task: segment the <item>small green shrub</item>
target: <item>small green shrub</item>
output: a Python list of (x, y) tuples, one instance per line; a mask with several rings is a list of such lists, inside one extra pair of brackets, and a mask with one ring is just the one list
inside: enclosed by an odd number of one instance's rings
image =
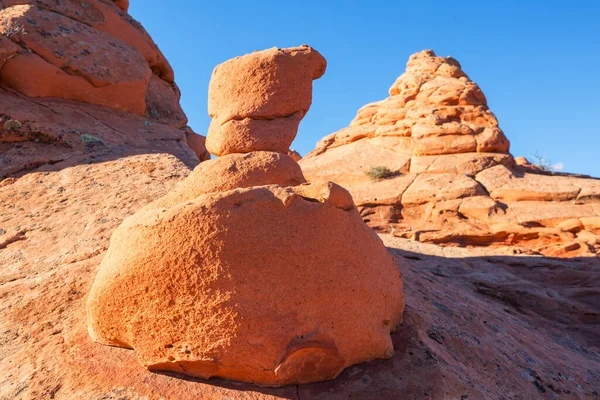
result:
[(373, 180), (381, 180), (386, 179), (392, 176), (393, 174), (391, 170), (388, 167), (384, 166), (374, 166), (364, 173), (368, 176)]
[(101, 141), (100, 139), (92, 135), (85, 133), (83, 134), (81, 134), (81, 140), (84, 142), (97, 142)]

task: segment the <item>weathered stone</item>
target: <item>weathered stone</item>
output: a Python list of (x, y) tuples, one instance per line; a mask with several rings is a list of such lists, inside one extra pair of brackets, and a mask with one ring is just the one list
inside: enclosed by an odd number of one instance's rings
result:
[(216, 126), (218, 121), (214, 119), (209, 128), (207, 139), (207, 146), (209, 151), (213, 154), (220, 156), (236, 153), (247, 153), (253, 151), (275, 151), (283, 153), (287, 152), (297, 133), (298, 127), (303, 115), (300, 111), (291, 115), (291, 116), (269, 120), (246, 118), (239, 120), (231, 120), (220, 126)]
[(413, 156), (411, 159), (410, 169), (411, 173), (437, 173), (448, 172), (459, 173), (474, 176), (478, 173), (488, 168), (498, 165), (503, 165), (510, 168), (514, 163), (512, 156), (510, 154), (488, 153), (463, 153), (459, 154), (430, 156)]
[[(345, 211), (328, 202), (314, 202), (303, 192), (301, 198), (293, 189), (283, 190), (275, 186), (202, 196), (167, 210), (150, 206), (126, 221), (115, 233), (88, 301), (90, 331), (95, 340), (106, 344), (133, 347), (144, 365), (151, 369), (175, 371), (205, 378), (214, 376), (269, 385), (281, 385), (334, 378), (345, 367), (367, 359), (390, 357), (394, 352), (388, 333), (401, 319), (402, 299), (399, 274), (391, 257), (382, 249), (379, 239), (365, 226), (355, 208)], [(135, 253), (123, 252), (132, 242), (139, 243)], [(113, 289), (123, 285), (132, 289), (121, 294)], [(197, 254), (197, 261), (190, 262), (188, 254)], [(261, 344), (260, 354), (254, 350)], [(319, 265), (318, 273), (312, 266)]]
[(209, 86), (209, 100), (208, 109), (212, 120), (207, 139), (207, 146), (212, 153), (218, 155), (256, 151), (277, 151), (286, 153), (296, 135), (299, 123), (308, 110), (312, 101), (312, 81), (322, 76), (326, 67), (326, 61), (318, 52), (306, 45), (287, 49), (274, 48), (235, 58), (217, 66), (214, 71)]
[[(333, 379), (347, 366), (377, 358), (390, 358), (395, 351), (389, 335), (402, 320), (404, 305), (402, 283), (396, 264), (375, 233), (364, 224), (350, 194), (336, 183), (321, 181), (306, 183), (299, 165), (286, 154), (298, 124), (309, 107), (312, 81), (323, 73), (325, 62), (315, 50), (305, 47), (261, 52), (228, 61), (217, 68), (211, 83), (211, 110), (243, 118), (220, 119), (216, 113), (207, 140), (208, 149), (223, 156), (200, 165), (176, 189), (138, 211), (116, 230), (88, 298), (88, 326), (91, 337), (99, 343), (135, 349), (141, 364), (152, 370), (173, 371), (201, 378), (217, 377), (272, 386), (303, 383)], [(252, 114), (252, 100), (261, 113), (289, 97), (288, 93), (310, 96), (291, 106), (300, 107), (293, 117), (256, 118), (264, 115)], [(227, 91), (236, 90), (223, 76), (237, 82), (252, 82), (260, 74), (260, 88), (244, 88), (246, 97), (242, 99)]]
[(198, 197), (205, 194), (224, 192), (237, 189), (268, 185), (277, 185), (283, 187), (302, 185), (306, 181), (299, 166), (288, 156), (280, 153), (270, 152), (254, 152), (246, 154), (233, 154), (211, 160), (201, 164), (191, 172), (187, 179), (162, 198), (153, 204), (156, 208), (165, 207), (172, 207), (179, 203), (193, 200)]
[(4, 34), (0, 34), (0, 71), (1, 71), (6, 61), (13, 57), (22, 51), (21, 47), (17, 45), (9, 39)]
[(18, 5), (0, 10), (0, 32), (5, 34), (15, 25), (23, 29), (10, 36), (13, 41), (32, 50), (34, 54), (22, 54), (6, 62), (0, 77), (2, 85), (12, 88), (31, 97), (59, 97), (112, 107), (140, 115), (145, 113), (145, 96), (149, 79), (152, 73), (146, 62), (136, 49), (114, 37), (59, 14), (30, 5)]
[(382, 147), (372, 144), (368, 141), (356, 141), (354, 143), (329, 150), (325, 157), (312, 158), (308, 155), (299, 162), (305, 175), (309, 181), (320, 179), (331, 180), (349, 189), (350, 188), (373, 180), (366, 174), (371, 168), (381, 166), (388, 168), (393, 174), (408, 173), (410, 162), (410, 156)]
[(577, 205), (570, 202), (523, 201), (512, 202), (507, 203), (512, 213), (516, 216), (519, 223), (524, 226), (534, 226), (555, 227), (562, 222), (574, 218), (594, 217), (595, 215), (591, 205)]
[(399, 204), (401, 197), (404, 192), (412, 183), (415, 179), (417, 175), (411, 174), (406, 175), (402, 174), (394, 177), (373, 182), (368, 182), (354, 186), (350, 186), (349, 190), (357, 206), (390, 205)]
[(473, 196), (486, 195), (481, 186), (474, 180), (462, 174), (442, 173), (444, 174), (424, 174), (418, 175), (414, 181), (402, 195), (402, 205), (420, 204), (435, 201), (458, 199)]
[[(186, 128), (187, 119), (179, 104), (180, 93), (173, 81), (173, 72), (162, 54), (142, 26), (123, 11), (128, 5), (127, 1), (92, 0), (86, 1), (60, 0), (5, 0), (0, 3), (0, 85), (0, 100), (2, 104), (0, 119), (0, 178), (63, 162), (66, 158), (83, 160), (97, 153), (123, 153), (128, 147), (132, 152), (155, 151), (161, 148), (181, 156), (190, 167), (198, 162), (185, 145), (184, 133), (178, 128)], [(203, 140), (194, 140), (195, 151), (200, 160), (208, 159)]]
[[(565, 257), (586, 256), (600, 249), (595, 243), (590, 251), (587, 245), (574, 244), (573, 232), (579, 229), (579, 218), (589, 218), (592, 211), (599, 215), (600, 209), (600, 180), (572, 175), (550, 173), (520, 157), (516, 163), (509, 151), (510, 143), (498, 125), (498, 120), (487, 106), (487, 100), (478, 86), (468, 78), (457, 61), (449, 57), (439, 57), (429, 50), (411, 55), (406, 70), (389, 90), (390, 97), (367, 105), (360, 109), (350, 126), (323, 138), (300, 163), (308, 179), (330, 179), (346, 187), (356, 198), (364, 218), (374, 229), (410, 239), (457, 245), (498, 245), (517, 242), (535, 252)], [(368, 165), (387, 167), (393, 172), (393, 179), (368, 181), (362, 174)], [(503, 225), (517, 227), (511, 231), (495, 231), (495, 227)], [(410, 177), (394, 177), (410, 171)], [(539, 204), (540, 214), (536, 215), (535, 204)], [(566, 214), (560, 217), (561, 206)], [(547, 202), (562, 202), (558, 206)], [(553, 228), (560, 223), (561, 229)], [(589, 207), (574, 207), (585, 204)]]
[(516, 174), (511, 171), (502, 165), (498, 165), (477, 174), (476, 178), (489, 192), (492, 197), (498, 199), (506, 201), (563, 201), (576, 199), (581, 190), (575, 183), (580, 179), (568, 177), (552, 176), (533, 174), (528, 173), (522, 174)]
[(302, 155), (301, 157), (300, 153), (293, 149), (289, 149), (287, 152), (288, 157), (289, 156), (297, 162), (301, 160), (302, 159)]
[(179, 90), (175, 84), (170, 84), (153, 74), (149, 80), (145, 99), (146, 109), (146, 115), (154, 119), (156, 119), (175, 127), (181, 128), (186, 126), (188, 120), (179, 103), (180, 99), (180, 94)]

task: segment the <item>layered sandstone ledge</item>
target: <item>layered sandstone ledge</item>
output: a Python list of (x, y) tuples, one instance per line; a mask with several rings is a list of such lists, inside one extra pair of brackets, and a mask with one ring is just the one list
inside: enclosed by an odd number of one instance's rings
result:
[[(438, 57), (430, 49), (410, 56), (406, 70), (390, 88), (390, 98), (362, 107), (349, 127), (327, 136), (300, 163), (307, 179), (329, 179), (347, 188), (351, 193), (364, 218), (373, 228), (402, 237), (428, 242), (458, 245), (513, 245), (521, 251), (557, 256), (595, 255), (600, 248), (600, 180), (578, 176), (546, 174), (521, 161), (518, 165), (509, 152), (509, 144), (478, 85), (469, 79), (457, 61), (449, 57)], [(384, 179), (371, 179), (367, 174), (372, 167), (385, 167), (390, 171)]]
[(128, 1), (90, 0), (83, 1), (61, 0), (2, 0), (0, 7), (0, 178), (15, 175), (65, 162), (80, 162), (94, 158), (114, 158), (116, 154), (166, 151), (175, 154), (191, 166), (208, 158), (202, 139), (186, 127), (187, 119), (179, 104), (180, 93), (175, 83), (173, 70), (143, 27), (126, 13)]

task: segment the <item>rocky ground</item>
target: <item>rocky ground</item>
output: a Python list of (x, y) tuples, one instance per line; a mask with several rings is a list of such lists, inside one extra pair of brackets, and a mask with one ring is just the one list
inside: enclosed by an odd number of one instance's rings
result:
[(271, 389), (213, 379), (204, 381), (176, 375), (151, 373), (139, 365), (133, 351), (93, 344), (86, 331), (85, 302), (111, 234), (123, 218), (163, 194), (189, 173), (189, 169), (171, 154), (145, 154), (33, 173), (2, 183), (0, 198), (11, 200), (1, 202), (0, 285), (0, 399), (146, 399), (248, 398), (327, 399), (335, 398), (486, 399), (546, 399), (597, 398), (600, 385), (600, 308), (596, 299), (600, 293), (600, 263), (596, 257), (563, 259), (513, 254), (512, 248), (478, 249), (445, 248), (384, 235), (383, 240), (395, 257), (402, 260), (406, 304), (405, 321), (393, 335), (395, 350), (393, 358), (352, 366), (331, 382)]

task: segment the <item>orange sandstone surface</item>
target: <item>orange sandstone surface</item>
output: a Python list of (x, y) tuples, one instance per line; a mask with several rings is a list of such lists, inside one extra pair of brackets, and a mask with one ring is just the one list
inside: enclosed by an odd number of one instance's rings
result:
[[(212, 113), (224, 123), (211, 126), (210, 133), (227, 155), (194, 167), (208, 157), (204, 138), (187, 129), (170, 68), (143, 28), (127, 14), (128, 1), (0, 0), (0, 365), (0, 399), (423, 399), (596, 399), (600, 385), (600, 262), (581, 243), (593, 246), (599, 225), (594, 180), (570, 175), (545, 175), (518, 158), (513, 165), (505, 139), (474, 86), (464, 77), (456, 63), (422, 53), (412, 67), (416, 74), (397, 86), (391, 96), (436, 74), (452, 80), (454, 89), (429, 86), (430, 97), (464, 107), (460, 110), (438, 107), (445, 135), (436, 134), (428, 115), (391, 102), (374, 124), (367, 108), (350, 137), (301, 162), (304, 173), (294, 161), (300, 156), (285, 147), (311, 102), (309, 97), (282, 102), (285, 108), (238, 108), (241, 126), (227, 126), (229, 88), (222, 91)], [(493, 226), (483, 223), (497, 204), (510, 220), (494, 228), (510, 239), (495, 240), (492, 246), (474, 246), (474, 236), (464, 236), (451, 247), (415, 241), (397, 232), (413, 230), (415, 239), (427, 240), (428, 209), (442, 210), (450, 222), (431, 231), (459, 239), (456, 219), (488, 229)], [(319, 75), (320, 57), (309, 48), (261, 53), (268, 62), (290, 62), (282, 71), (304, 97), (311, 92), (306, 83)], [(394, 234), (379, 234), (402, 275), (406, 305), (400, 325), (392, 334), (383, 314), (398, 315), (402, 303), (382, 297), (392, 265), (378, 238), (364, 228), (353, 202), (371, 225)], [(427, 139), (408, 152), (413, 133), (378, 137), (372, 129), (396, 131), (403, 112), (433, 136), (472, 136), (460, 139)], [(387, 357), (348, 366), (333, 380), (274, 388), (199, 376), (227, 374), (233, 379), (273, 380), (332, 377), (347, 364), (381, 356)], [(363, 162), (355, 154), (365, 154), (363, 169), (385, 164), (396, 177), (373, 183), (353, 167)], [(307, 163), (321, 160), (325, 182), (317, 182)], [(95, 337), (131, 349), (94, 344), (88, 333), (88, 317)], [(327, 157), (346, 150), (351, 162), (328, 162)], [(95, 318), (96, 300), (100, 307), (126, 306)], [(307, 243), (301, 246), (282, 226), (289, 226)], [(372, 265), (358, 277), (353, 265)], [(556, 248), (556, 255), (543, 249), (543, 239)], [(272, 82), (262, 88), (283, 96)], [(125, 263), (122, 276), (113, 261)], [(415, 219), (405, 218), (407, 210), (415, 210)], [(209, 267), (202, 259), (222, 260)], [(352, 197), (344, 190), (327, 179), (348, 187)], [(226, 353), (231, 348), (241, 349), (240, 355)], [(170, 260), (147, 265), (143, 260)], [(202, 275), (193, 266), (207, 266)]]
[(187, 127), (187, 119), (179, 104), (180, 91), (174, 82), (173, 70), (143, 27), (126, 13), (128, 2), (101, 0), (74, 1), (70, 0), (3, 0), (0, 4), (0, 178), (16, 176), (42, 168), (51, 169), (53, 165), (67, 166), (98, 159), (114, 159), (123, 154), (159, 152), (175, 154), (190, 167), (209, 157), (202, 139)]
[(300, 121), (304, 117), (312, 102), (312, 81), (319, 78), (325, 73), (326, 61), (319, 53), (307, 46), (285, 49), (274, 48), (250, 54), (227, 61), (215, 68), (210, 82), (209, 91), (208, 111), (212, 119), (207, 140), (207, 147), (210, 152), (219, 156), (227, 154), (262, 150), (287, 152), (296, 135)]
[[(349, 190), (365, 221), (376, 230), (417, 241), (456, 246), (495, 246), (510, 245), (520, 252), (562, 257), (597, 256), (600, 249), (600, 232), (599, 219), (600, 180), (576, 175), (547, 173), (520, 157), (516, 161), (509, 152), (509, 143), (478, 85), (469, 79), (456, 59), (437, 56), (429, 49), (410, 56), (405, 72), (393, 84), (386, 99), (363, 106), (349, 126), (322, 139), (314, 150), (299, 162), (307, 179), (330, 179)], [(367, 173), (374, 167), (385, 167), (389, 171), (383, 179), (371, 179)]]

